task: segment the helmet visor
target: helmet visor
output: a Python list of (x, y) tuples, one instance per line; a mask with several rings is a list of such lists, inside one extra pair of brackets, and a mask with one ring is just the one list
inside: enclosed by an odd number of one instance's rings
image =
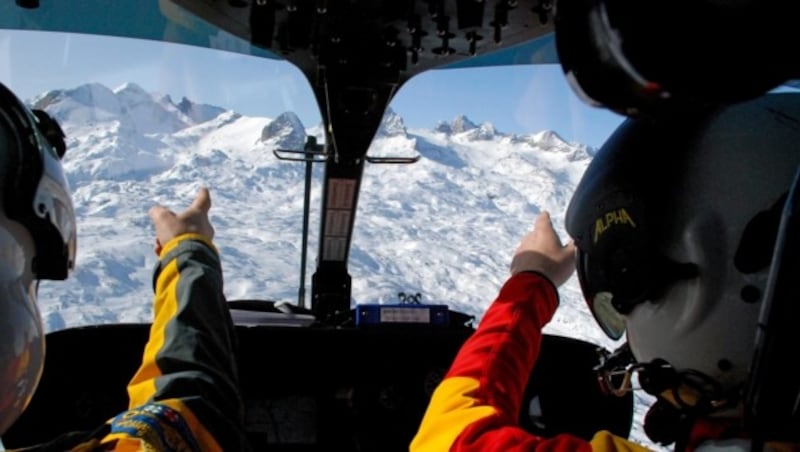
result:
[(625, 331), (625, 317), (638, 305), (646, 301), (656, 301), (665, 289), (678, 280), (694, 278), (698, 273), (697, 265), (690, 263), (678, 263), (660, 255), (649, 252), (647, 247), (621, 243), (617, 241), (601, 241), (595, 251), (591, 253), (578, 249), (577, 272), (584, 298), (592, 315), (607, 336), (615, 340), (621, 338)]
[(628, 266), (623, 263), (614, 265), (599, 265), (596, 253), (589, 253), (579, 250), (578, 255), (577, 273), (583, 294), (588, 307), (594, 318), (605, 334), (610, 338), (616, 340), (623, 336), (625, 329), (624, 315), (644, 298), (642, 293), (634, 294), (631, 287), (625, 288), (624, 283), (621, 278), (630, 271)]
[[(53, 152), (51, 147), (41, 144), (40, 149), (42, 156), (43, 168), (42, 175), (36, 188), (33, 203), (34, 212), (42, 221), (49, 224), (50, 233), (53, 237), (48, 240), (56, 247), (52, 250), (52, 259), (59, 263), (59, 267), (51, 269), (53, 273), (62, 273), (66, 277), (65, 271), (74, 268), (76, 249), (76, 225), (75, 214), (68, 184), (60, 160)], [(60, 278), (57, 274), (48, 275), (42, 273), (43, 268), (39, 264), (39, 277), (45, 277)], [(40, 244), (37, 239), (37, 254), (43, 246), (48, 246), (47, 242)]]

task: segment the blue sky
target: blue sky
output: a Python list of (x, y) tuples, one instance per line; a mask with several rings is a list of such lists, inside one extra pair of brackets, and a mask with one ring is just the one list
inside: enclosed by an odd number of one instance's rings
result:
[[(276, 116), (285, 111), (294, 111), (308, 127), (319, 123), (320, 115), (312, 90), (302, 73), (289, 63), (183, 45), (130, 39), (44, 32), (27, 32), (0, 30), (0, 80), (26, 99), (50, 89), (71, 88), (87, 82), (98, 82), (113, 88), (129, 81), (136, 82), (146, 89), (170, 95), (177, 99), (185, 96), (194, 101), (222, 106), (250, 116)], [(414, 77), (400, 88), (391, 105), (405, 120), (407, 126), (430, 128), (440, 121), (464, 114), (477, 123), (489, 121), (502, 133), (535, 133), (545, 129), (554, 130), (567, 140), (576, 141), (597, 147), (622, 120), (621, 116), (583, 104), (569, 89), (558, 65), (522, 65), (497, 67), (432, 70)]]
[(476, 122), (491, 121), (500, 132), (519, 133), (535, 133), (545, 129), (553, 130), (566, 139), (596, 146), (600, 146), (614, 128), (624, 119), (620, 116), (603, 109), (590, 107), (578, 99), (567, 84), (559, 65), (518, 65), (496, 67), (435, 70), (420, 74), (402, 86), (391, 105), (401, 115), (409, 126), (429, 127), (442, 119), (451, 119), (454, 115), (463, 113)]

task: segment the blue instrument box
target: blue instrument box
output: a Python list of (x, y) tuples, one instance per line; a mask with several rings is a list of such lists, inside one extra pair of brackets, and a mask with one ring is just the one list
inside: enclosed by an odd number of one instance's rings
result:
[(392, 325), (405, 324), (423, 324), (441, 326), (445, 326), (449, 325), (449, 310), (447, 305), (438, 305), (412, 304), (406, 303), (404, 304), (360, 304), (356, 306), (355, 313), (355, 322), (357, 326), (394, 324)]

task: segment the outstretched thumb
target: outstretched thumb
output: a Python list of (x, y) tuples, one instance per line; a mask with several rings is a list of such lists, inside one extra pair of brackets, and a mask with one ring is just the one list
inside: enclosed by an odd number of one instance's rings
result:
[(535, 227), (550, 227), (551, 222), (550, 215), (549, 211), (543, 209), (537, 217), (534, 224)]
[(196, 197), (192, 203), (192, 207), (206, 213), (210, 210), (211, 205), (210, 192), (205, 186), (199, 189)]

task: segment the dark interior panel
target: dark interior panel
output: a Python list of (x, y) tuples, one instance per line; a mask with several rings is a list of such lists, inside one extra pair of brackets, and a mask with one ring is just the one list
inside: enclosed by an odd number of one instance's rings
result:
[[(242, 393), (246, 402), (247, 429), (255, 450), (315, 451), (319, 450), (356, 451), (405, 451), (418, 426), (431, 393), (448, 368), (461, 343), (473, 332), (471, 328), (397, 325), (369, 328), (347, 328), (238, 325)], [(68, 431), (93, 429), (127, 406), (126, 384), (139, 365), (149, 326), (145, 323), (74, 328), (48, 334), (45, 371), (38, 390), (29, 408), (3, 439), (7, 448), (39, 443)], [(598, 429), (607, 429), (627, 437), (631, 426), (633, 399), (602, 395), (592, 369), (597, 362), (596, 345), (572, 339), (546, 334), (539, 362), (531, 376), (521, 415), (521, 426), (531, 431), (546, 434), (569, 432), (588, 438)], [(542, 413), (529, 417), (529, 406), (536, 397)]]

